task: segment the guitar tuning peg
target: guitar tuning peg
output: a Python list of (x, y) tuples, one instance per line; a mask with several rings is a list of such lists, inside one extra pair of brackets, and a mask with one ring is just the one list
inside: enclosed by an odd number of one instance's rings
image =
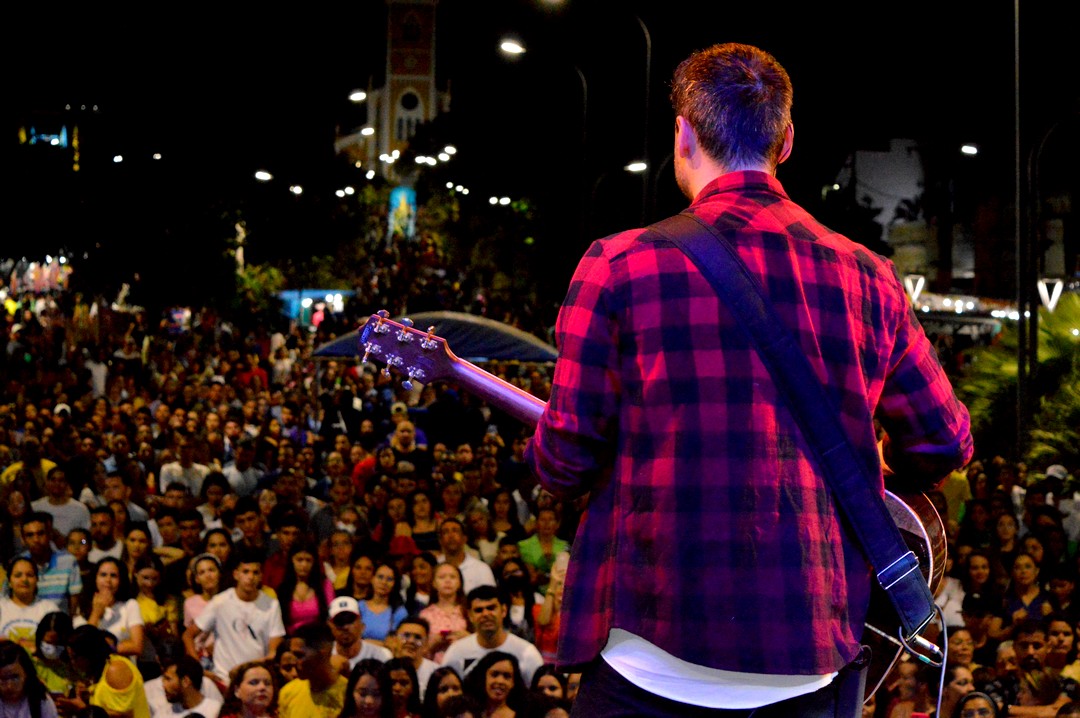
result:
[(414, 324), (413, 320), (409, 318), (404, 318), (400, 321), (402, 325), (408, 328), (412, 328)]
[(413, 384), (411, 380), (407, 379), (402, 381), (402, 387), (410, 392), (413, 388)]
[(390, 315), (389, 314), (388, 310), (384, 309), (380, 309), (376, 314), (382, 319), (388, 319)]

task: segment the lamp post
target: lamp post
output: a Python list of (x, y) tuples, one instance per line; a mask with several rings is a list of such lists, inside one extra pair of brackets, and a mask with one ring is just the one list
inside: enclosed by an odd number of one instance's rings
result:
[(639, 25), (643, 33), (645, 41), (644, 106), (643, 161), (646, 165), (642, 171), (642, 193), (641, 224), (645, 225), (648, 220), (649, 192), (650, 185), (649, 180), (650, 176), (649, 161), (649, 124), (651, 77), (651, 62), (652, 48), (651, 35), (645, 23), (639, 16), (635, 15), (635, 19)]
[[(588, 86), (586, 78), (580, 67), (575, 64), (572, 66), (580, 82), (582, 99), (581, 130), (581, 144), (582, 160), (584, 161), (586, 153), (587, 139), (588, 105)], [(526, 53), (527, 49), (520, 41), (510, 38), (504, 38), (500, 43), (499, 48), (506, 56), (515, 57)]]

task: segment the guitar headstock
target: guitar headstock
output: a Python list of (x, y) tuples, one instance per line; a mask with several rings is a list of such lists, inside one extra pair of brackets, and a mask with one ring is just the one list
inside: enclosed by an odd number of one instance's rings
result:
[(452, 376), (455, 358), (444, 339), (434, 335), (434, 326), (424, 331), (414, 328), (411, 320), (407, 319), (397, 322), (390, 319), (387, 310), (381, 310), (366, 321), (359, 335), (359, 346), (363, 351), (362, 362), (366, 363), (370, 357), (383, 364), (383, 373), (389, 377), (391, 368), (407, 377), (402, 383), (404, 388), (411, 389), (413, 379), (426, 384)]

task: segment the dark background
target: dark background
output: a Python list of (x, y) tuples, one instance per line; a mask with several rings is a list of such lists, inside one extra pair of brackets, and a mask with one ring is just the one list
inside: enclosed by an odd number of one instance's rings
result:
[[(942, 149), (976, 141), (988, 157), (981, 183), (1008, 204), (1016, 183), (1014, 4), (1001, 2), (806, 3), (598, 2), (567, 0), (556, 7), (539, 0), (442, 0), (438, 6), (438, 80), (452, 94), (451, 111), (436, 130), (460, 148), (452, 168), (479, 203), (492, 194), (531, 197), (542, 216), (552, 274), (566, 274), (589, 239), (675, 211), (686, 203), (674, 187), (669, 160), (672, 122), (666, 87), (673, 68), (688, 52), (715, 42), (741, 41), (767, 48), (787, 67), (795, 87), (796, 151), (778, 175), (792, 197), (812, 208), (853, 150), (887, 148), (890, 138), (911, 138)], [(136, 270), (198, 282), (198, 255), (219, 250), (190, 240), (206, 217), (227, 216), (236, 197), (268, 190), (251, 187), (254, 168), (267, 168), (284, 183), (302, 183), (307, 198), (327, 196), (344, 182), (332, 146), (336, 125), (355, 121), (364, 110), (348, 105), (346, 92), (383, 81), (386, 5), (365, 0), (341, 6), (155, 7), (131, 14), (84, 7), (5, 23), (3, 31), (7, 89), (3, 112), (9, 141), (26, 122), (57, 122), (84, 103), (82, 170), (73, 175), (68, 162), (19, 153), (12, 164), (2, 254), (88, 248), (105, 252), (120, 275)], [(1080, 87), (1074, 26), (1060, 3), (1025, 3), (1020, 12), (1020, 141), (1023, 154), (1076, 107)], [(302, 233), (320, 231), (318, 203), (277, 236), (279, 252), (310, 250)], [(496, 50), (499, 37), (512, 30), (531, 52), (512, 62)], [(645, 181), (620, 171), (627, 162), (641, 157), (647, 142), (652, 171)], [(651, 69), (646, 113), (644, 36), (637, 17), (651, 34)], [(1047, 162), (1047, 182), (1073, 171), (1075, 163)], [(583, 147), (581, 70), (589, 86), (586, 142)], [(118, 151), (129, 159), (120, 166), (109, 160)], [(165, 154), (159, 163), (146, 159), (153, 150)]]

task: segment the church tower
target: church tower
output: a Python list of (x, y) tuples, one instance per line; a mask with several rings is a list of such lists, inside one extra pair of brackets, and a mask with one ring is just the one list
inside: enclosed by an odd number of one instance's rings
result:
[(382, 87), (370, 89), (367, 94), (368, 135), (364, 135), (361, 127), (336, 141), (336, 149), (380, 175), (395, 180), (407, 182), (413, 168), (397, 167), (379, 158), (403, 151), (421, 123), (428, 122), (449, 109), (449, 95), (439, 91), (436, 82), (436, 13), (438, 0), (387, 0), (387, 32), (384, 83)]

